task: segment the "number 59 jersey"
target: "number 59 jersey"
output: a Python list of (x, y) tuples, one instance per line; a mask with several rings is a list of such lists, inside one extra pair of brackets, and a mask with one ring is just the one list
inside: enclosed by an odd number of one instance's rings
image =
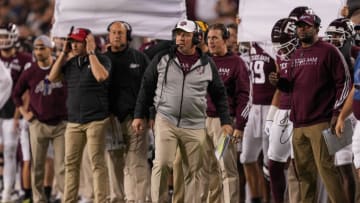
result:
[(261, 48), (257, 43), (253, 43), (250, 53), (249, 52), (250, 64), (251, 77), (250, 79), (252, 83), (252, 103), (260, 105), (270, 105), (272, 100), (273, 95), (276, 89), (273, 85), (270, 84), (268, 76), (272, 72), (276, 72), (276, 67), (274, 59)]

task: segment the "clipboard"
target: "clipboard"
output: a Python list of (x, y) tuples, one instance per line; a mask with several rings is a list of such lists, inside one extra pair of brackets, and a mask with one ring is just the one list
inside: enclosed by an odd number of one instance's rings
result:
[(333, 155), (338, 151), (348, 145), (352, 143), (353, 130), (351, 121), (350, 119), (346, 119), (344, 123), (344, 131), (341, 137), (340, 138), (336, 136), (336, 135), (332, 133), (330, 128), (328, 128), (322, 131), (322, 134), (324, 138), (326, 144), (330, 155)]
[(229, 144), (231, 140), (231, 136), (229, 135), (224, 135), (222, 132), (221, 137), (219, 141), (217, 147), (216, 145), (215, 155), (218, 160), (220, 160), (223, 156), (228, 147)]

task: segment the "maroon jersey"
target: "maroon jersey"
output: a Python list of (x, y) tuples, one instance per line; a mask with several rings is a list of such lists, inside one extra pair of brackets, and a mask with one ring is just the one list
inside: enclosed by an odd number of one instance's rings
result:
[(276, 89), (274, 86), (270, 84), (268, 77), (271, 72), (276, 72), (276, 67), (275, 62), (256, 42), (251, 49), (250, 54), (250, 67), (252, 79), (252, 103), (262, 105), (270, 105), (272, 100), (273, 95)]
[[(224, 56), (214, 56), (212, 57), (218, 69), (219, 74), (223, 82), (227, 92), (230, 115), (236, 117), (236, 129), (243, 130), (245, 126), (247, 119), (249, 107), (248, 109), (247, 107), (249, 100), (249, 92), (250, 86), (249, 76), (246, 65), (242, 59), (238, 56), (234, 54), (228, 54)], [(209, 95), (207, 97), (207, 115), (210, 117), (218, 117), (215, 106), (211, 99)]]
[(350, 74), (345, 61), (342, 55), (338, 49), (329, 43), (319, 40), (311, 46), (306, 48), (299, 47), (294, 53), (291, 58), (291, 76), (293, 81), (292, 104), (290, 117), (294, 124), (294, 127), (300, 127), (312, 125), (317, 123), (329, 121), (333, 115), (339, 114), (339, 111), (349, 92), (351, 84), (350, 78)]
[[(277, 63), (279, 67), (279, 71), (280, 77), (290, 79), (289, 77), (290, 69), (290, 64), (291, 66), (290, 60), (285, 60), (278, 58), (277, 59)], [(280, 96), (280, 100), (279, 109), (290, 109), (291, 107), (291, 94), (285, 92), (281, 92)]]
[(19, 52), (14, 55), (14, 56), (8, 58), (4, 58), (4, 57), (0, 55), (0, 61), (1, 59), (4, 63), (6, 68), (10, 69), (13, 81), (14, 87), (15, 85), (23, 70), (24, 70), (30, 67), (31, 65), (32, 60), (32, 56), (29, 54), (21, 52)]
[[(31, 65), (32, 57), (30, 54), (19, 52), (17, 52), (14, 56), (7, 58), (4, 57), (0, 55), (0, 59), (4, 62), (6, 68), (10, 71), (13, 81), (13, 87), (15, 87), (15, 85), (23, 70), (28, 69)], [(0, 118), (3, 118), (8, 119), (13, 118), (15, 110), (15, 106), (11, 98), (9, 98), (9, 99), (2, 109), (0, 109)]]
[(50, 67), (46, 68), (39, 68), (37, 63), (33, 63), (30, 68), (24, 71), (21, 75), (15, 87), (13, 94), (13, 98), (15, 103), (17, 107), (23, 105), (21, 97), (24, 92), (29, 88), (30, 98), (30, 110), (34, 113), (35, 118), (42, 122), (52, 125), (56, 124), (65, 119), (67, 114), (66, 103), (67, 90), (63, 82), (59, 81), (59, 82), (52, 83), (46, 79), (50, 72)]

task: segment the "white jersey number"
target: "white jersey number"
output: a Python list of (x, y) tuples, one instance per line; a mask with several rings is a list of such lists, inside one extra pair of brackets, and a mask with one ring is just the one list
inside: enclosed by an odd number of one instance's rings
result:
[(250, 63), (251, 70), (252, 82), (252, 83), (257, 84), (264, 84), (266, 80), (265, 76), (264, 67), (264, 61), (254, 61)]

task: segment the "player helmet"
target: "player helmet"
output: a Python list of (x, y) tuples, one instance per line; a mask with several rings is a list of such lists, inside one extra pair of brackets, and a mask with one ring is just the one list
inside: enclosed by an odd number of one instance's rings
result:
[(7, 23), (9, 24), (0, 25), (0, 49), (5, 49), (13, 47), (18, 38), (18, 30), (15, 24), (11, 23)]
[(331, 22), (328, 27), (325, 33), (326, 34), (326, 38), (325, 39), (337, 47), (340, 48), (342, 47), (347, 39), (352, 38), (355, 34), (355, 32), (353, 24), (348, 18), (338, 18)]
[(298, 20), (300, 17), (306, 13), (309, 14), (314, 14), (314, 11), (310, 8), (306, 6), (301, 6), (294, 8), (290, 13), (288, 17), (294, 19), (294, 20)]
[(298, 45), (298, 40), (296, 36), (296, 31), (295, 20), (290, 18), (284, 18), (279, 20), (278, 20), (275, 24), (272, 29), (271, 36), (272, 43), (274, 48), (277, 55), (278, 56), (284, 59), (289, 59), (290, 54), (295, 50)]

